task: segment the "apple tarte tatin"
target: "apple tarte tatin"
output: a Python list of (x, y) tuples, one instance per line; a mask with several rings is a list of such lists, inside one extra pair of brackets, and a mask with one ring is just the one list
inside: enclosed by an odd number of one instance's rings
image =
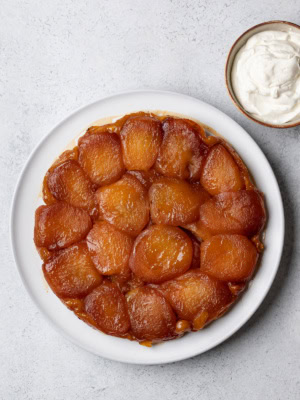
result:
[(145, 345), (180, 337), (186, 332), (199, 330), (225, 313), (245, 289), (254, 272), (263, 247), (261, 235), (266, 222), (266, 214), (263, 197), (252, 181), (247, 168), (238, 155), (225, 140), (215, 135), (207, 134), (202, 126), (191, 120), (140, 112), (126, 116), (108, 125), (90, 127), (80, 138), (76, 147), (61, 154), (45, 175), (43, 186), (43, 199), (45, 203), (36, 210), (34, 236), (34, 242), (43, 261), (43, 274), (52, 290), (80, 319), (107, 334), (139, 341)]

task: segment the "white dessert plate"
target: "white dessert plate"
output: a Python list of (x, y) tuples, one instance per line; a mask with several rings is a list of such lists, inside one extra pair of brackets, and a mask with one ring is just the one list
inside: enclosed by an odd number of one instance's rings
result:
[[(277, 181), (268, 161), (256, 143), (239, 125), (221, 111), (197, 99), (176, 93), (146, 90), (123, 93), (102, 99), (80, 109), (65, 119), (47, 134), (34, 150), (30, 156), (19, 179), (14, 196), (11, 213), (11, 237), (13, 252), (18, 269), (24, 284), (33, 300), (42, 312), (57, 330), (70, 340), (90, 352), (109, 359), (130, 363), (145, 364), (159, 364), (179, 361), (202, 353), (220, 344), (232, 335), (252, 316), (264, 299), (276, 275), (282, 252), (284, 236), (284, 215), (282, 201)], [(106, 335), (92, 328), (80, 320), (62, 304), (49, 288), (44, 280), (41, 267), (42, 263), (33, 243), (34, 215), (36, 208), (41, 201), (40, 195), (43, 178), (47, 170), (55, 159), (78, 135), (95, 121), (106, 117), (119, 116), (138, 111), (159, 111), (166, 111), (170, 114), (180, 114), (203, 123), (213, 128), (232, 144), (245, 162), (254, 178), (259, 189), (264, 192), (268, 213), (268, 220), (265, 239), (265, 249), (260, 266), (248, 289), (228, 313), (199, 332), (187, 334), (180, 339), (166, 342), (148, 348), (131, 341)]]

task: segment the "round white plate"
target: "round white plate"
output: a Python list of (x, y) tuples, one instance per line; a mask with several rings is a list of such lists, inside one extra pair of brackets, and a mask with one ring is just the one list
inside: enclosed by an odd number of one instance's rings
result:
[[(216, 346), (234, 334), (255, 312), (265, 297), (275, 277), (279, 264), (283, 246), (284, 232), (284, 217), (282, 201), (278, 185), (272, 169), (261, 150), (248, 134), (233, 120), (217, 109), (197, 99), (180, 94), (158, 91), (134, 91), (105, 98), (78, 110), (55, 127), (38, 145), (32, 153), (18, 181), (13, 201), (11, 215), (11, 240), (16, 263), (24, 284), (32, 298), (42, 312), (62, 334), (76, 344), (97, 355), (122, 362), (144, 364), (155, 364), (172, 362), (188, 358), (204, 352)], [(189, 334), (177, 340), (167, 342), (148, 348), (130, 341), (106, 335), (92, 328), (80, 320), (62, 304), (47, 286), (43, 277), (40, 260), (33, 242), (34, 216), (43, 178), (47, 170), (54, 160), (78, 134), (95, 121), (101, 118), (125, 114), (141, 110), (146, 111), (164, 110), (173, 113), (183, 114), (188, 118), (196, 119), (213, 128), (232, 144), (248, 166), (260, 190), (264, 191), (268, 213), (268, 222), (266, 231), (265, 248), (261, 264), (250, 286), (237, 304), (224, 316), (201, 331)]]

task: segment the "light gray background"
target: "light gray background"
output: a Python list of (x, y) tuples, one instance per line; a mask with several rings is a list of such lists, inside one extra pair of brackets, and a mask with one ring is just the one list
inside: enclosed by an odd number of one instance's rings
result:
[[(299, 128), (284, 130), (271, 130), (250, 122), (235, 109), (227, 95), (224, 82), (224, 67), (226, 56), (234, 40), (249, 27), (266, 20), (279, 19), (300, 23), (300, 0), (187, 1), (173, 0), (88, 1), (54, 0), (42, 1), (0, 0), (0, 202), (1, 262), (0, 285), (0, 399), (110, 399), (245, 399), (300, 399), (300, 280), (299, 227), (300, 205)], [(228, 341), (205, 354), (176, 364), (160, 366), (138, 366), (116, 363), (91, 355), (65, 340), (49, 325), (32, 302), (21, 283), (11, 253), (9, 241), (9, 210), (16, 181), (26, 160), (36, 143), (58, 122), (76, 108), (104, 96), (120, 91), (139, 88), (163, 89), (189, 94), (216, 106), (234, 119), (249, 132), (266, 154), (278, 178), (284, 201), (287, 224), (285, 247), (280, 269), (273, 287), (260, 309), (244, 327)]]

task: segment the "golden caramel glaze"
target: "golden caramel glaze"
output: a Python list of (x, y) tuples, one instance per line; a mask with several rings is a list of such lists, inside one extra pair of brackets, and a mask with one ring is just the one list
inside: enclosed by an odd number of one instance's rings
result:
[(263, 200), (261, 194), (255, 190), (242, 190), (234, 192), (224, 192), (215, 196), (203, 204), (201, 206), (199, 211), (200, 215), (199, 221), (212, 235), (221, 234), (241, 234), (251, 238), (254, 235), (260, 232), (264, 226), (266, 221), (266, 213)]
[(222, 281), (235, 282), (246, 281), (250, 279), (254, 271), (258, 257), (258, 253), (253, 243), (246, 237), (242, 235), (228, 235), (214, 235), (211, 239), (203, 241), (201, 245), (200, 271)]
[(79, 139), (77, 146), (62, 153), (49, 169), (44, 177), (42, 194), (45, 204), (37, 208), (35, 218), (34, 241), (43, 263), (43, 273), (51, 289), (76, 316), (94, 328), (107, 334), (137, 341), (143, 346), (150, 347), (155, 343), (180, 337), (188, 332), (199, 330), (224, 314), (247, 288), (264, 248), (262, 237), (267, 218), (263, 194), (257, 189), (245, 164), (232, 146), (206, 126), (188, 119), (154, 113), (138, 112), (120, 118), (110, 124), (90, 126)]
[(155, 169), (151, 169), (147, 171), (138, 171), (132, 170), (127, 172), (127, 175), (131, 175), (138, 179), (140, 183), (144, 186), (146, 190), (149, 190), (152, 184), (162, 177), (161, 176)]
[(166, 225), (153, 225), (145, 230), (136, 238), (129, 262), (129, 265), (134, 274), (146, 282), (153, 283), (159, 283), (173, 278), (187, 271), (191, 265), (193, 256), (193, 247), (191, 239), (179, 228)]
[(57, 200), (56, 199), (51, 192), (48, 186), (48, 177), (51, 172), (57, 167), (67, 161), (78, 161), (78, 147), (76, 146), (71, 150), (67, 150), (61, 154), (48, 170), (44, 178), (43, 182), (42, 193), (44, 202), (48, 205), (56, 202)]
[(138, 179), (131, 175), (125, 174), (120, 180), (110, 185), (99, 188), (96, 193), (96, 199), (99, 209), (100, 217), (116, 227), (119, 230), (136, 237), (149, 222), (149, 203), (147, 191), (144, 186), (140, 183)]
[(78, 142), (78, 147), (79, 151), (78, 162), (93, 183), (100, 186), (104, 186), (115, 182), (122, 177), (123, 173), (125, 172), (119, 136), (114, 133), (105, 132), (81, 137)]
[(105, 333), (117, 336), (121, 336), (125, 334), (129, 331), (130, 325), (129, 317), (125, 298), (115, 283), (105, 281), (104, 283), (92, 291), (84, 300), (84, 308), (86, 312), (95, 322), (98, 327)]
[(68, 247), (73, 244), (84, 239), (92, 227), (92, 222), (88, 213), (84, 210), (80, 208), (74, 207), (67, 203), (63, 202), (59, 202), (49, 205), (40, 206), (36, 211), (35, 216), (34, 241), (37, 247), (45, 247), (49, 250), (57, 250)]
[(222, 144), (217, 144), (211, 148), (204, 162), (204, 164), (200, 178), (200, 182), (206, 191), (212, 195), (216, 195), (225, 192), (233, 192), (241, 190), (244, 186), (244, 184), (239, 167), (231, 155)]
[(93, 289), (100, 285), (103, 279), (101, 275), (97, 271), (88, 250), (85, 242), (81, 242), (60, 251), (48, 261), (43, 266), (44, 275), (51, 289), (60, 297), (75, 297), (80, 298), (85, 296)]
[(170, 303), (172, 307), (180, 318), (189, 321), (193, 324), (195, 319), (203, 312), (207, 313), (206, 323), (214, 319), (223, 309), (231, 304), (233, 300), (233, 296), (227, 284), (209, 276), (201, 272), (201, 268), (186, 272), (174, 280), (170, 280), (160, 285), (159, 291), (164, 294), (164, 295)]
[(151, 220), (156, 224), (166, 224), (174, 226), (182, 226), (197, 221), (199, 218), (199, 213), (200, 205), (204, 203), (208, 198), (209, 196), (204, 189), (195, 184), (191, 184), (182, 179), (166, 177), (157, 179), (152, 185), (149, 191), (150, 208)]
[(147, 171), (152, 167), (155, 162), (162, 142), (163, 136), (161, 125), (159, 120), (152, 117), (145, 116), (143, 117), (130, 117), (125, 123), (120, 133), (123, 157), (125, 168), (128, 170), (143, 171)]
[(176, 316), (170, 305), (163, 295), (160, 292), (153, 288), (144, 286), (144, 287), (137, 288), (127, 293), (126, 296), (131, 324), (131, 328), (134, 336), (140, 340), (147, 340), (155, 342), (172, 338), (176, 336)]
[(162, 142), (155, 165), (155, 169), (161, 174), (167, 176), (182, 179), (189, 179), (193, 181), (199, 180), (202, 168), (208, 149), (202, 138), (204, 131), (199, 125), (197, 128), (187, 120), (182, 119), (166, 118), (162, 124), (164, 134)]
[(177, 334), (182, 335), (185, 333), (190, 331), (191, 329), (191, 323), (190, 325), (189, 321), (183, 320), (178, 320), (176, 324), (176, 326), (175, 330)]
[(95, 265), (99, 272), (104, 275), (113, 275), (117, 274), (124, 275), (129, 271), (129, 259), (133, 245), (133, 239), (128, 235), (120, 231), (106, 221), (97, 221), (87, 236), (86, 240), (90, 254)]
[(94, 196), (94, 186), (84, 171), (80, 166), (77, 161), (69, 160), (56, 167), (50, 172), (48, 173), (47, 180), (47, 185), (53, 197), (58, 201), (64, 201), (76, 207), (82, 208), (89, 212), (92, 216), (95, 212), (96, 204)]

